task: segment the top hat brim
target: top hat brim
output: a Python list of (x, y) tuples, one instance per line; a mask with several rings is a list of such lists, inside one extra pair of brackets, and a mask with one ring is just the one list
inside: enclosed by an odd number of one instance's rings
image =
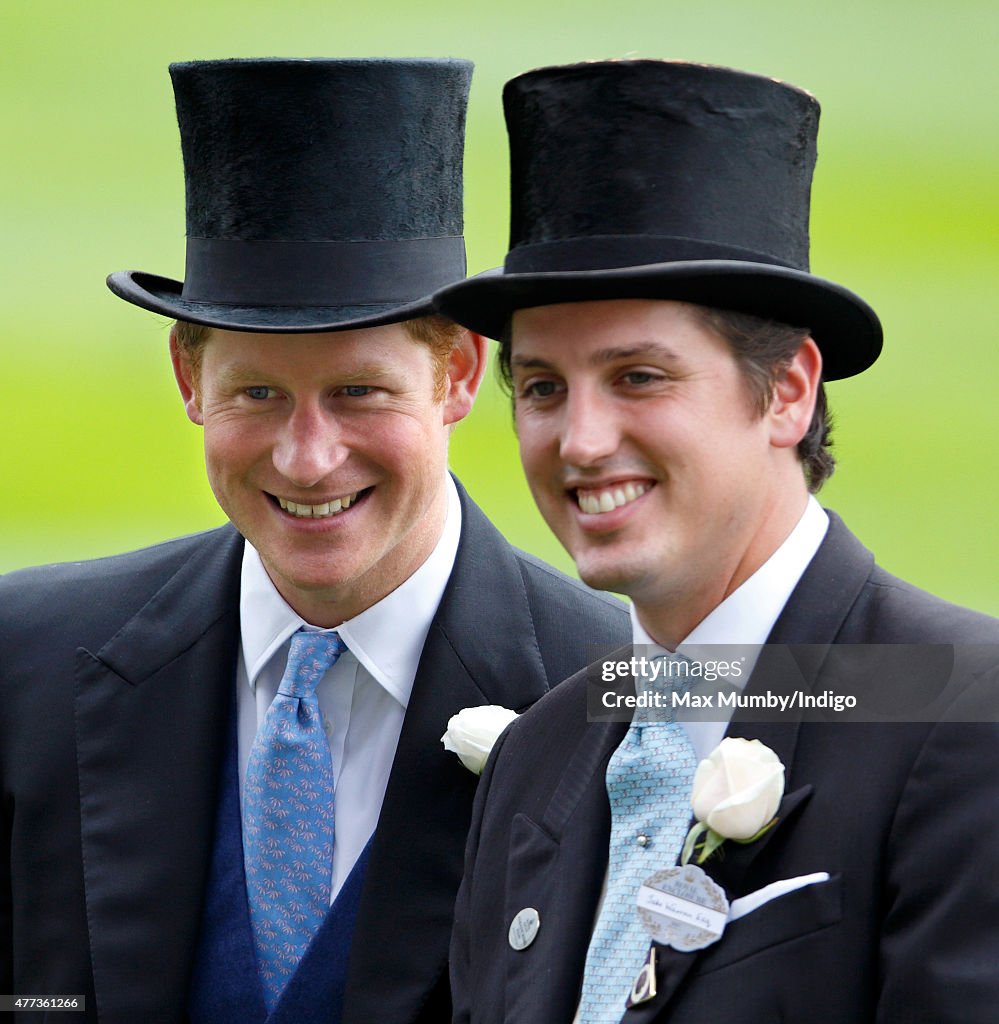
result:
[(228, 330), (265, 333), (290, 333), (331, 332), (386, 325), (435, 314), (436, 310), (429, 295), (407, 303), (393, 302), (330, 306), (248, 306), (185, 300), (182, 296), (182, 282), (139, 271), (121, 271), (107, 277), (108, 288), (117, 296), (144, 309), (186, 322)]
[(438, 311), (466, 327), (489, 338), (499, 338), (516, 309), (581, 301), (643, 298), (682, 301), (710, 307), (746, 313), (809, 330), (823, 356), (823, 380), (834, 380), (853, 376), (868, 368), (879, 357), (883, 338), (881, 324), (874, 310), (856, 294), (833, 282), (790, 268), (733, 260), (693, 260), (607, 269), (506, 274), (500, 267), (441, 289), (433, 298)]

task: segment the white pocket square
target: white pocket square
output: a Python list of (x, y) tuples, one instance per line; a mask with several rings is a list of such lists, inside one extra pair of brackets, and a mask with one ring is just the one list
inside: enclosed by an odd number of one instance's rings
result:
[(729, 923), (752, 912), (767, 903), (783, 895), (806, 886), (828, 881), (830, 877), (829, 872), (818, 872), (777, 881), (731, 902), (728, 917)]

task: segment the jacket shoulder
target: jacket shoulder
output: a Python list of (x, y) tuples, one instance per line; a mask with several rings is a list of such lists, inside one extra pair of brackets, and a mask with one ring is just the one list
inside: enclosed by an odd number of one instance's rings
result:
[(848, 642), (975, 644), (999, 644), (999, 620), (983, 613), (954, 604), (896, 577), (875, 565), (844, 628), (850, 634)]
[(533, 556), (514, 548), (515, 557), (521, 573), (539, 647), (548, 678), (554, 682), (559, 682), (630, 639), (631, 627), (627, 609), (622, 602), (604, 593), (597, 592)]
[(581, 617), (598, 629), (604, 627), (610, 630), (603, 639), (609, 642), (621, 642), (621, 627), (627, 627), (630, 635), (629, 619), (626, 605), (619, 599), (607, 593), (594, 590), (580, 581), (569, 576), (533, 555), (520, 549), (513, 549), (531, 602), (550, 600), (554, 596), (562, 616), (572, 619)]
[(850, 531), (835, 513), (828, 509), (829, 527), (824, 539), (792, 593), (770, 635), (770, 643), (939, 644), (999, 644), (999, 619), (950, 603), (896, 577), (876, 564), (874, 556)]
[(12, 636), (19, 629), (38, 631), (50, 625), (56, 629), (74, 623), (106, 618), (112, 608), (139, 609), (183, 566), (193, 559), (225, 551), (242, 540), (230, 525), (217, 529), (168, 541), (135, 551), (86, 561), (58, 563), (17, 570), (0, 577), (0, 618), (5, 636)]
[(557, 684), (613, 647), (630, 641), (630, 621), (624, 605), (614, 597), (594, 591), (532, 555), (511, 546), (458, 483), (458, 491), (462, 506), (462, 537), (441, 615), (455, 631), (468, 630), (470, 602), (476, 604), (479, 624), (491, 628), (494, 621), (489, 606), (507, 602), (523, 612), (516, 626), (535, 636), (549, 685)]

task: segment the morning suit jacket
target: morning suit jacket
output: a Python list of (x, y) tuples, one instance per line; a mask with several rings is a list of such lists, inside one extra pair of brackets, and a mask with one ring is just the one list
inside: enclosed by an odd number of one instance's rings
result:
[[(238, 594), (243, 540), (230, 525), (214, 531), (98, 562), (29, 569), (0, 579), (0, 993), (85, 994), (88, 1012), (58, 1019), (124, 1024), (183, 1021), (212, 840), (218, 776), (233, 694), (240, 632)], [(494, 703), (521, 710), (594, 657), (592, 644), (621, 644), (629, 634), (624, 608), (509, 546), (459, 487), (464, 520), (455, 566), (425, 643), (372, 846), (353, 938), (343, 1009), (343, 1024), (441, 1022), (451, 1015), (446, 963), (452, 914), (477, 779), (440, 742), (449, 717), (466, 706)], [(48, 1015), (34, 1012), (23, 1019), (40, 1022)]]
[[(888, 724), (748, 720), (748, 711), (729, 723), (728, 734), (763, 741), (786, 766), (786, 788), (776, 827), (752, 844), (727, 843), (704, 867), (733, 899), (781, 880), (827, 871), (830, 879), (780, 896), (728, 925), (720, 941), (699, 952), (681, 953), (660, 945), (655, 999), (622, 1011), (624, 1024), (724, 1022), (728, 1024), (995, 1024), (999, 1019), (999, 728), (995, 723), (997, 620), (944, 603), (885, 573), (837, 517), (831, 516), (830, 530), (773, 628), (770, 644), (958, 644), (975, 659), (974, 687), (991, 707), (990, 721)], [(584, 962), (606, 870), (610, 817), (604, 771), (628, 724), (587, 721), (585, 670), (552, 692), (510, 728), (496, 747), (479, 789), (458, 903), (451, 962), (457, 1021), (466, 1024), (570, 1024), (578, 1003)], [(790, 658), (801, 682), (812, 680), (836, 647), (774, 648), (764, 648), (745, 693), (759, 692), (782, 674), (778, 659)], [(538, 910), (541, 925), (532, 944), (521, 952), (511, 948), (507, 932), (516, 913), (529, 906)], [(677, 851), (669, 851), (651, 870), (674, 865)]]

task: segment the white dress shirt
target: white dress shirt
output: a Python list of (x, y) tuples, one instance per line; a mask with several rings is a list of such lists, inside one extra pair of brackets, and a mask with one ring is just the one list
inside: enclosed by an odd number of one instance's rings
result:
[[(725, 660), (745, 659), (741, 676), (725, 680), (741, 690), (748, 680), (761, 647), (765, 642), (796, 585), (824, 539), (829, 523), (828, 517), (815, 498), (810, 495), (804, 512), (792, 532), (763, 565), (703, 619), (677, 647), (678, 652), (696, 661), (718, 658)], [(698, 760), (705, 758), (722, 739), (727, 725), (727, 719), (708, 721), (683, 721)], [(639, 622), (634, 606), (630, 609), (634, 644), (656, 647), (658, 653), (665, 653)], [(726, 645), (723, 654), (715, 645)], [(702, 644), (714, 649), (704, 651)]]
[[(316, 691), (331, 749), (335, 789), (335, 833), (331, 901), (336, 896), (376, 826), (425, 639), (453, 568), (461, 532), (461, 509), (454, 481), (446, 476), (448, 500), (446, 519), (441, 538), (425, 562), (402, 584), (376, 604), (341, 624), (336, 631), (348, 649), (322, 679)], [(247, 542), (243, 555), (240, 597), (241, 644), (237, 672), (238, 753), (241, 803), (249, 754), (259, 726), (275, 696), (287, 662), (291, 635), (301, 628), (319, 629), (305, 622), (281, 597), (263, 566), (258, 552)]]

